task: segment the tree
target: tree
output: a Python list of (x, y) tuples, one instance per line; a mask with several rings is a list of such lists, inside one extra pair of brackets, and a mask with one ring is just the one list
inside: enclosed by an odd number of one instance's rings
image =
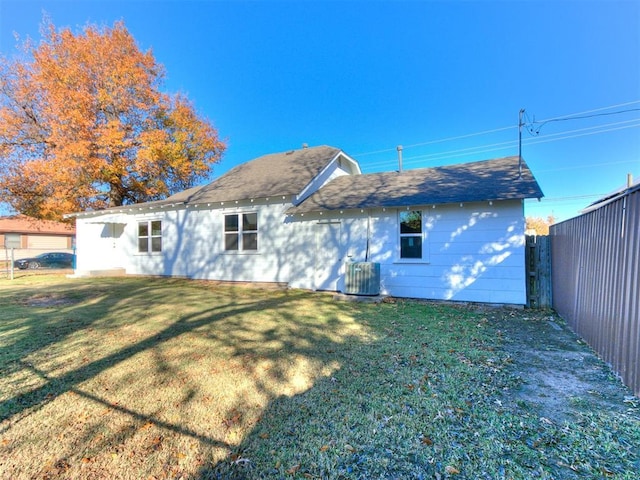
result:
[(549, 235), (549, 228), (552, 224), (556, 223), (556, 219), (553, 215), (549, 215), (546, 219), (539, 217), (526, 217), (526, 231), (534, 231), (536, 235)]
[(41, 43), (23, 42), (20, 56), (0, 59), (0, 198), (17, 211), (37, 218), (60, 219), (64, 213), (156, 200), (192, 186), (209, 176), (215, 163), (219, 162), (226, 146), (208, 120), (200, 117), (186, 97), (160, 92), (164, 72), (150, 51), (142, 52), (122, 22), (115, 23), (112, 28), (89, 25), (76, 35), (67, 29), (57, 30), (50, 22), (44, 21)]

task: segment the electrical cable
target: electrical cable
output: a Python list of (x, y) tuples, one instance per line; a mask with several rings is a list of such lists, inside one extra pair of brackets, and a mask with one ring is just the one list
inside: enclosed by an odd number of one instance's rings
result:
[[(640, 111), (640, 108), (636, 108), (634, 109), (628, 109), (620, 111), (600, 113), (589, 115), (560, 118), (553, 119), (542, 122), (533, 120), (527, 129), (531, 135), (538, 135), (542, 127), (552, 122), (556, 122), (581, 119), (592, 118), (602, 116), (614, 115), (631, 112)], [(533, 125), (539, 125), (534, 131)]]
[[(503, 131), (516, 128), (516, 126), (509, 126), (507, 127), (502, 127), (484, 131), (445, 138), (403, 146), (403, 149), (405, 149), (432, 144), (439, 143), (482, 135)], [(359, 157), (380, 153), (384, 153), (394, 151), (396, 151), (397, 147), (358, 154), (353, 155)]]
[[(640, 127), (640, 123), (629, 124), (634, 122), (638, 122), (640, 119), (632, 119), (618, 122), (613, 122), (596, 126), (587, 127), (550, 134), (542, 138), (537, 137), (523, 140), (523, 145), (532, 145), (542, 143), (546, 143), (579, 137), (592, 135), (630, 128)], [(484, 153), (503, 150), (517, 146), (518, 140), (516, 140), (487, 144), (435, 153), (405, 157), (405, 165), (418, 163), (418, 160), (440, 160), (468, 155)], [(367, 168), (381, 166), (394, 163), (394, 159), (375, 162), (366, 165)], [(588, 132), (586, 133), (573, 134), (579, 132)], [(618, 128), (604, 128), (616, 126)]]
[[(511, 126), (503, 127), (467, 134), (455, 136), (403, 146), (403, 149), (412, 148), (437, 143), (441, 143), (449, 141), (503, 131), (517, 128), (517, 124)], [(571, 114), (567, 114), (538, 121), (537, 122), (538, 123), (553, 121), (560, 119), (573, 117), (606, 110), (623, 107), (640, 103), (640, 99), (634, 101), (626, 102), (584, 111)], [(361, 153), (353, 155), (355, 157), (361, 157), (381, 153), (396, 151), (396, 147)], [(535, 122), (535, 119), (532, 121), (525, 110), (525, 115), (529, 121), (525, 123), (531, 124)], [(633, 109), (629, 111), (640, 110), (640, 109)]]
[(571, 114), (567, 114), (542, 120), (539, 122), (546, 122), (557, 119), (587, 114), (600, 111), (612, 109), (640, 103), (640, 100), (632, 101), (614, 105), (607, 106)]

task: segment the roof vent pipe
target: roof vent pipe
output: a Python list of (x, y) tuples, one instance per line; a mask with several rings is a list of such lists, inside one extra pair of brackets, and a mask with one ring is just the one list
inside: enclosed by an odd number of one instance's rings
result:
[(627, 176), (627, 188), (631, 188), (633, 185), (633, 175), (630, 173), (628, 173)]
[(307, 149), (308, 148), (308, 144), (307, 143), (303, 143), (302, 146), (303, 149)]
[(403, 148), (402, 145), (398, 145), (397, 147), (398, 157), (399, 171), (400, 173), (403, 171), (402, 160), (402, 152)]

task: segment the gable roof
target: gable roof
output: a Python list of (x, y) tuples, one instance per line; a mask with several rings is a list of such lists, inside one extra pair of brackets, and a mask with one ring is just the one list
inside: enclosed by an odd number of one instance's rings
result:
[(287, 213), (296, 214), (327, 210), (340, 210), (385, 207), (397, 207), (478, 201), (535, 198), (540, 198), (544, 195), (526, 163), (522, 160), (522, 174), (519, 176), (519, 157), (513, 156), (497, 159), (431, 168), (338, 177), (312, 195), (299, 205), (289, 209)]
[(318, 146), (265, 155), (237, 166), (207, 185), (194, 187), (167, 197), (166, 199), (106, 208), (101, 210), (80, 212), (65, 215), (65, 217), (102, 215), (114, 212), (125, 212), (169, 206), (192, 205), (203, 203), (223, 202), (295, 195), (299, 194), (330, 165), (332, 161), (342, 155), (348, 163), (352, 163), (356, 172), (360, 173), (358, 164), (338, 148), (327, 146)]
[(0, 217), (0, 232), (5, 233), (39, 234), (58, 235), (70, 236), (75, 235), (75, 226), (64, 223), (48, 220), (42, 220), (20, 214), (19, 215)]
[(340, 149), (328, 146), (321, 146), (265, 155), (237, 166), (211, 183), (200, 187), (196, 187), (176, 194), (167, 198), (163, 203), (180, 202), (188, 203), (201, 202), (216, 202), (271, 197), (281, 195), (287, 196), (299, 194), (312, 180), (322, 172), (327, 165), (341, 153)]

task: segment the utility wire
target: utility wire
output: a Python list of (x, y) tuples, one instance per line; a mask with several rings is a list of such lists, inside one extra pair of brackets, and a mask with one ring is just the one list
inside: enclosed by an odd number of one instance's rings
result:
[[(623, 113), (631, 112), (640, 111), (640, 108), (635, 108), (633, 109), (629, 109), (613, 112), (607, 112), (588, 115), (578, 116), (574, 116), (562, 118), (558, 118), (552, 119), (545, 121), (537, 121), (529, 122), (527, 129), (531, 135), (539, 135), (541, 128), (548, 124), (548, 123), (572, 120), (591, 118), (602, 116), (615, 115)], [(538, 127), (534, 129), (533, 126), (538, 124)]]
[(507, 127), (503, 127), (485, 131), (452, 137), (445, 138), (431, 141), (425, 142), (404, 146), (402, 148), (410, 148), (432, 144), (445, 142), (449, 141), (454, 140), (476, 136), (508, 130), (518, 128), (515, 126), (511, 126)]
[[(514, 124), (514, 126), (502, 127), (484, 131), (439, 139), (430, 141), (424, 142), (403, 146), (403, 149), (411, 148), (421, 146), (439, 143), (482, 135), (518, 128)], [(353, 156), (360, 157), (375, 154), (396, 151), (396, 147), (392, 148), (357, 154)]]
[(607, 195), (606, 193), (595, 193), (593, 194), (587, 194), (571, 196), (551, 197), (543, 197), (541, 200), (533, 198), (529, 199), (525, 199), (525, 201), (538, 202), (543, 199), (547, 201), (565, 201), (583, 199), (597, 197), (601, 197)]
[(632, 101), (608, 106), (575, 113), (571, 114), (567, 114), (542, 120), (539, 122), (546, 122), (558, 119), (588, 114), (595, 112), (617, 108), (624, 107), (626, 106), (640, 103), (640, 99), (635, 101)]
[[(432, 144), (439, 143), (493, 133), (517, 128), (517, 124), (512, 126), (502, 127), (479, 132), (478, 132), (450, 137), (403, 146), (404, 149)], [(570, 119), (572, 117), (589, 114), (595, 112), (628, 106), (640, 103), (640, 99), (635, 101), (632, 101), (584, 111), (571, 114), (567, 114), (538, 121), (536, 123), (541, 123), (558, 120), (562, 118)], [(380, 153), (395, 152), (397, 147), (391, 148), (365, 152), (352, 155), (355, 157), (361, 157)], [(535, 118), (533, 122), (525, 111), (525, 115), (529, 121), (525, 123), (531, 124), (535, 122)], [(635, 110), (640, 110), (640, 109), (632, 109)]]
[[(527, 139), (523, 140), (523, 144), (529, 145), (541, 143), (547, 143), (567, 139), (604, 133), (623, 129), (639, 127), (640, 123), (631, 123), (640, 121), (640, 119), (634, 119), (588, 127), (549, 134), (543, 138)], [(435, 153), (406, 157), (405, 156), (406, 164), (414, 164), (421, 160), (439, 160), (474, 154), (484, 153), (503, 150), (517, 146), (517, 140), (508, 141), (464, 148)], [(394, 163), (393, 159), (371, 163), (365, 166), (368, 168)], [(616, 128), (604, 128), (606, 127), (618, 127)]]
[(557, 172), (562, 171), (582, 169), (586, 168), (599, 167), (614, 165), (634, 164), (638, 161), (634, 160), (624, 160), (626, 161), (610, 162), (606, 162), (593, 164), (583, 165), (578, 165), (570, 167), (565, 167), (549, 169), (540, 170), (536, 169), (536, 174), (541, 173)]
[(631, 128), (640, 127), (640, 123), (637, 124), (621, 126), (615, 128), (611, 128), (600, 130), (594, 132), (590, 132), (573, 135), (567, 135), (560, 138), (545, 139), (533, 140), (527, 142), (527, 145), (534, 144), (546, 143), (556, 141), (567, 139), (593, 135), (603, 133)]

